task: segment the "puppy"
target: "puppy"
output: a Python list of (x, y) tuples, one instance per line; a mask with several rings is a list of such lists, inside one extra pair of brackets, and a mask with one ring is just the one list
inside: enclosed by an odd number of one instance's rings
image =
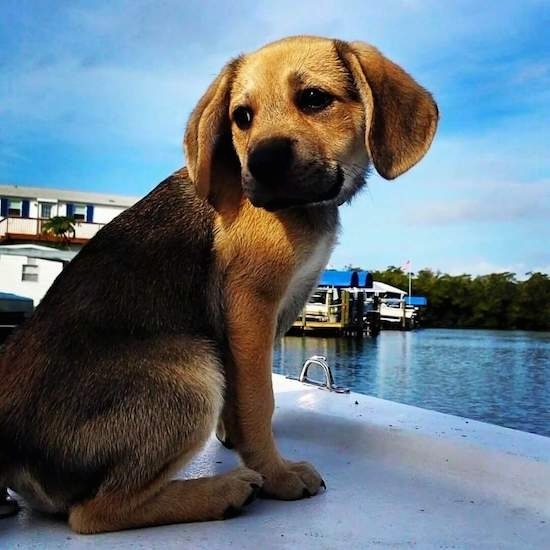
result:
[[(56, 280), (31, 319), (5, 346), (0, 363), (0, 487), (11, 487), (36, 509), (66, 515), (71, 528), (80, 533), (97, 533), (152, 525), (226, 518), (235, 515), (260, 491), (273, 498), (290, 500), (315, 495), (325, 483), (308, 462), (288, 462), (279, 453), (270, 427), (274, 404), (271, 377), (271, 360), (273, 341), (289, 328), (310, 294), (334, 246), (338, 225), (338, 208), (361, 188), (371, 162), (383, 177), (393, 179), (420, 160), (432, 141), (439, 115), (431, 95), (402, 70), (367, 44), (301, 36), (278, 41), (229, 63), (211, 85), (191, 115), (184, 140), (187, 165), (162, 182), (148, 196), (100, 230)], [(218, 437), (237, 450), (245, 466), (223, 475), (191, 480), (172, 480), (173, 475), (206, 441), (218, 421)]]

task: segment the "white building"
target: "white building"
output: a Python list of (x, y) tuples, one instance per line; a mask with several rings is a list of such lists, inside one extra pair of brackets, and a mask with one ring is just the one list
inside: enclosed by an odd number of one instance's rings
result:
[[(96, 234), (98, 230), (140, 199), (137, 197), (102, 194), (44, 188), (25, 187), (14, 185), (0, 185), (0, 291), (15, 294), (33, 299), (35, 307), (63, 268), (64, 262), (68, 262), (85, 243)], [(75, 234), (68, 236), (66, 244), (70, 245), (71, 250), (60, 250), (38, 244), (55, 244), (56, 237), (43, 231), (44, 222), (55, 216), (67, 216), (74, 220)]]
[(76, 255), (76, 251), (61, 250), (34, 244), (20, 244), (18, 245), (0, 245), (0, 292), (4, 292), (14, 294), (32, 299), (35, 306), (38, 304), (55, 279), (63, 269), (64, 265)]
[(51, 242), (53, 237), (42, 232), (44, 221), (55, 216), (65, 216), (73, 218), (75, 222), (75, 237), (70, 239), (70, 244), (81, 245), (94, 236), (98, 230), (124, 210), (138, 201), (139, 197), (125, 196), (43, 188), (28, 187), (13, 185), (0, 185), (0, 243)]

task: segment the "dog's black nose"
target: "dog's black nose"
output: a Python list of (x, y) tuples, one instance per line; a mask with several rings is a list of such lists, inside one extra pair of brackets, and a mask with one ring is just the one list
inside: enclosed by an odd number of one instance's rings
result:
[(248, 168), (253, 177), (258, 181), (265, 182), (274, 181), (287, 173), (292, 164), (294, 156), (292, 142), (289, 138), (271, 138), (260, 141), (254, 148), (249, 156), (248, 163)]

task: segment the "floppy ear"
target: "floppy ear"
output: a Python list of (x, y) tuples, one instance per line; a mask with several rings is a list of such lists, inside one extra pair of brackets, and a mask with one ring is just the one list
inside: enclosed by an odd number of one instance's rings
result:
[(191, 114), (186, 130), (184, 140), (184, 147), (189, 177), (195, 185), (198, 195), (204, 199), (208, 199), (213, 191), (212, 187), (213, 181), (220, 177), (228, 177), (227, 171), (235, 169), (235, 162), (238, 166), (238, 160), (232, 146), (231, 125), (228, 112), (231, 86), (236, 68), (240, 60), (236, 59), (228, 64), (209, 87)]
[(387, 179), (392, 179), (402, 174), (418, 162), (428, 150), (436, 130), (438, 118), (438, 109), (430, 93), (423, 88), (398, 66), (383, 56), (376, 48), (361, 42), (353, 42), (344, 46), (341, 44), (336, 47), (353, 77), (357, 89), (364, 105), (366, 116), (366, 145), (376, 169), (380, 175)]

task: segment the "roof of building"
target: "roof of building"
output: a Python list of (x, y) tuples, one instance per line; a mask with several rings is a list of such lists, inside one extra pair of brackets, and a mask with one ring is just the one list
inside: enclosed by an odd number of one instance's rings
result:
[(407, 294), (407, 292), (398, 288), (382, 282), (374, 281), (372, 287), (366, 290), (373, 291), (379, 293), (392, 293), (399, 294), (403, 296)]
[(11, 184), (4, 184), (0, 186), (0, 196), (25, 199), (44, 200), (49, 200), (90, 204), (115, 206), (127, 208), (131, 206), (138, 201), (142, 197), (77, 191), (67, 189), (63, 190), (44, 187), (30, 187)]
[(29, 257), (54, 261), (67, 262), (71, 261), (76, 255), (78, 251), (68, 250), (61, 250), (56, 248), (30, 244), (19, 244), (15, 245), (0, 245), (0, 255), (8, 255)]
[(369, 291), (377, 293), (392, 293), (399, 294), (401, 297), (407, 294), (405, 291), (393, 286), (377, 281), (373, 281), (372, 274), (367, 271), (362, 271), (326, 269), (323, 273), (319, 282), (319, 286), (324, 286), (346, 288), (364, 288)]
[(342, 271), (333, 269), (328, 269), (323, 272), (319, 284), (322, 286), (347, 287), (364, 287), (369, 286), (372, 282), (372, 277), (369, 272), (363, 271), (358, 271), (346, 270)]

